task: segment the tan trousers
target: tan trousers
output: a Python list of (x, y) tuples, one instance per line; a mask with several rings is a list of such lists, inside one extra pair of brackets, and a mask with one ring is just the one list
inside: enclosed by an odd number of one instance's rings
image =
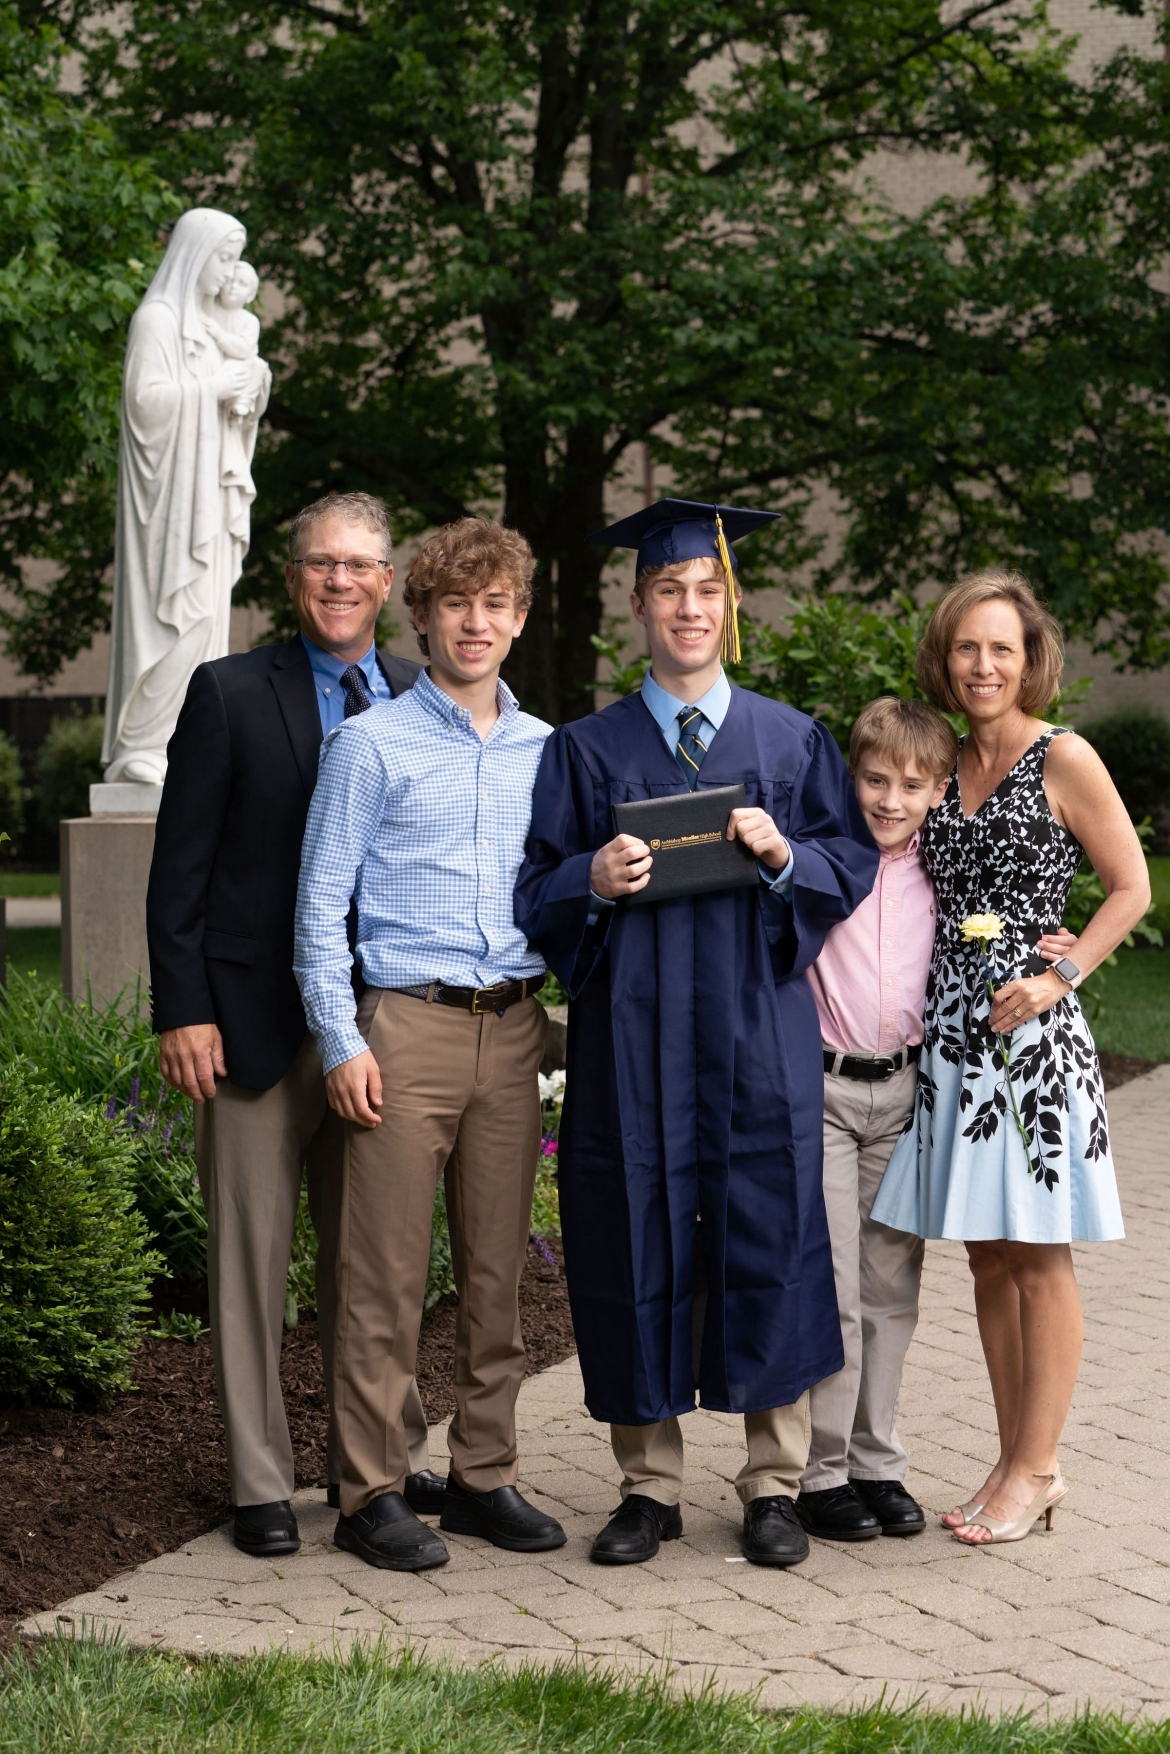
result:
[[(219, 1401), (225, 1426), (232, 1502), (237, 1506), (289, 1500), (295, 1488), (294, 1461), (280, 1386), (279, 1368), (287, 1278), (302, 1175), (307, 1166), (310, 1211), (319, 1242), (316, 1269), (318, 1318), (326, 1387), (332, 1403), (336, 1269), (344, 1127), (327, 1105), (319, 1053), (308, 1035), (290, 1069), (275, 1087), (261, 1093), (219, 1079), (215, 1100), (195, 1106), (196, 1155), (200, 1186), (208, 1220), (208, 1272), (213, 1352)], [(413, 1382), (408, 1397), (412, 1472), (429, 1466), (425, 1416)], [(329, 1480), (340, 1478), (336, 1424), (331, 1410), (327, 1454)]]
[(518, 1312), (518, 1289), (527, 1245), (540, 1134), (537, 1076), (548, 1032), (547, 1015), (534, 998), (482, 1017), (385, 990), (368, 989), (359, 1005), (358, 1024), (383, 1074), (381, 1124), (373, 1129), (347, 1126), (340, 1230), (336, 1386), (342, 1513), (349, 1516), (386, 1491), (402, 1491), (408, 1461), (403, 1411), (413, 1378), (429, 1256), (434, 1194), (444, 1169), (454, 1275), (459, 1295), (454, 1354), (455, 1413), (448, 1436), (453, 1472), (472, 1491), (489, 1491), (517, 1480), (515, 1404), (526, 1366)]
[[(764, 1496), (796, 1497), (809, 1449), (809, 1392), (787, 1406), (744, 1415), (747, 1461), (735, 1479), (736, 1492), (744, 1504)], [(679, 1419), (672, 1417), (664, 1421), (638, 1426), (610, 1425), (612, 1449), (622, 1473), (621, 1495), (636, 1492), (665, 1505), (678, 1504), (684, 1475), (684, 1445)]]
[(808, 1491), (844, 1485), (848, 1479), (903, 1480), (909, 1463), (894, 1426), (904, 1360), (916, 1326), (924, 1240), (873, 1222), (870, 1213), (893, 1148), (912, 1109), (917, 1068), (912, 1064), (882, 1083), (867, 1083), (827, 1074), (825, 1081), (824, 1190), (845, 1356), (845, 1368), (815, 1385), (811, 1392), (812, 1444), (801, 1486)]

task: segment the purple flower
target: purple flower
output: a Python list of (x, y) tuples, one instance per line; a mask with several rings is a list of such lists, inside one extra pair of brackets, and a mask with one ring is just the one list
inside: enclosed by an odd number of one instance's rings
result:
[(131, 1082), (130, 1091), (127, 1107), (128, 1113), (136, 1110), (139, 1102), (141, 1083), (139, 1075), (135, 1074)]
[(546, 1264), (559, 1273), (559, 1265), (545, 1238), (534, 1232), (530, 1232), (530, 1239)]
[(114, 1097), (109, 1097), (106, 1107), (106, 1119), (111, 1120), (116, 1119), (117, 1109), (117, 1099)]

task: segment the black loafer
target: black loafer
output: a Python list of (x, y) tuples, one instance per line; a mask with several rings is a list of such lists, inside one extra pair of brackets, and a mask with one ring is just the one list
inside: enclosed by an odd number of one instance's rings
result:
[(882, 1526), (878, 1516), (863, 1503), (851, 1484), (819, 1490), (802, 1491), (796, 1501), (796, 1513), (803, 1527), (809, 1533), (823, 1539), (842, 1541), (864, 1541), (881, 1537)]
[(900, 1481), (886, 1481), (852, 1480), (850, 1484), (857, 1497), (879, 1519), (882, 1535), (907, 1536), (919, 1533), (925, 1528), (925, 1512)]
[(398, 1571), (415, 1572), (442, 1566), (450, 1559), (446, 1546), (433, 1530), (422, 1524), (399, 1493), (384, 1493), (350, 1517), (340, 1516), (334, 1534), (335, 1546), (358, 1556), (371, 1566)]
[(564, 1545), (567, 1538), (562, 1527), (555, 1519), (528, 1503), (515, 1486), (505, 1486), (486, 1493), (472, 1492), (461, 1485), (451, 1472), (447, 1480), (440, 1517), (440, 1527), (447, 1532), (479, 1536), (506, 1550), (522, 1552), (550, 1550)]
[(288, 1500), (262, 1504), (236, 1507), (234, 1511), (233, 1537), (236, 1547), (251, 1556), (262, 1557), (285, 1555), (298, 1552), (301, 1545), (296, 1519)]
[(678, 1539), (684, 1531), (678, 1505), (667, 1506), (637, 1492), (630, 1492), (592, 1543), (589, 1557), (596, 1563), (614, 1565), (642, 1563), (656, 1556), (661, 1541)]
[(404, 1496), (408, 1505), (419, 1515), (440, 1515), (444, 1507), (446, 1481), (429, 1469), (406, 1475)]
[(793, 1500), (782, 1495), (758, 1497), (748, 1502), (744, 1511), (744, 1549), (747, 1558), (754, 1563), (777, 1567), (790, 1567), (807, 1558), (809, 1551), (808, 1538), (798, 1518)]

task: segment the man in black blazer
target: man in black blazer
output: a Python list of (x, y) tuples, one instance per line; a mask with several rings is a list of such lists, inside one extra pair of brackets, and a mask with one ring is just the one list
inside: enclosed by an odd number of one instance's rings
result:
[[(198, 1170), (208, 1218), (208, 1272), (217, 1388), (225, 1423), (237, 1545), (252, 1554), (294, 1553), (301, 1543), (289, 1501), (294, 1487), (293, 1457), (280, 1387), (279, 1364), (288, 1267), (303, 1168), (308, 1168), (310, 1210), (318, 1236), (317, 1295), (322, 1351), (331, 1404), (336, 1251), (344, 1126), (327, 1104), (320, 1058), (307, 1026), (292, 968), (295, 904), (303, 833), (323, 735), (346, 717), (410, 689), (421, 666), (374, 650), (374, 626), (394, 579), (385, 507), (367, 494), (331, 494), (293, 519), (286, 579), (302, 632), (289, 640), (198, 666), (170, 743), (147, 899), (153, 1009), (164, 1078), (194, 1099)], [(416, 1389), (407, 1409), (414, 1509), (441, 1510), (443, 1483), (428, 1469), (425, 1419)], [(336, 1482), (335, 1435), (330, 1418), (329, 1479)]]

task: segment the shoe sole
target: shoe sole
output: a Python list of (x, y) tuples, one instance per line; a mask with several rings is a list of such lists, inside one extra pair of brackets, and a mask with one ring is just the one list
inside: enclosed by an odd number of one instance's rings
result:
[(852, 1532), (832, 1532), (816, 1528), (812, 1528), (802, 1525), (810, 1538), (822, 1539), (838, 1542), (862, 1542), (879, 1538), (885, 1532), (879, 1527), (872, 1530)]
[(270, 1542), (258, 1545), (251, 1544), (233, 1535), (233, 1541), (237, 1549), (249, 1556), (260, 1558), (285, 1556), (297, 1553), (300, 1549), (302, 1544), (299, 1538), (279, 1543)]
[(407, 1557), (397, 1558), (365, 1543), (348, 1531), (341, 1530), (334, 1533), (334, 1545), (359, 1557), (374, 1568), (405, 1572), (417, 1572), (440, 1567), (449, 1561), (450, 1555), (444, 1550), (441, 1555), (431, 1558)]
[(881, 1534), (888, 1537), (903, 1538), (917, 1535), (925, 1531), (925, 1520), (920, 1523), (901, 1526), (882, 1527)]
[(474, 1513), (455, 1511), (446, 1506), (440, 1516), (440, 1529), (445, 1532), (483, 1538), (500, 1549), (518, 1552), (536, 1552), (554, 1550), (566, 1545), (567, 1537), (563, 1530), (558, 1530), (556, 1537), (513, 1537), (488, 1529)]
[(589, 1557), (591, 1562), (603, 1565), (625, 1565), (645, 1563), (658, 1554), (661, 1543), (679, 1539), (684, 1531), (680, 1528), (677, 1532), (663, 1533), (652, 1551), (644, 1554), (619, 1554), (590, 1551)]
[(764, 1566), (781, 1569), (790, 1568), (801, 1563), (809, 1557), (808, 1552), (790, 1557), (786, 1557), (753, 1553), (745, 1548), (745, 1556), (749, 1562)]

